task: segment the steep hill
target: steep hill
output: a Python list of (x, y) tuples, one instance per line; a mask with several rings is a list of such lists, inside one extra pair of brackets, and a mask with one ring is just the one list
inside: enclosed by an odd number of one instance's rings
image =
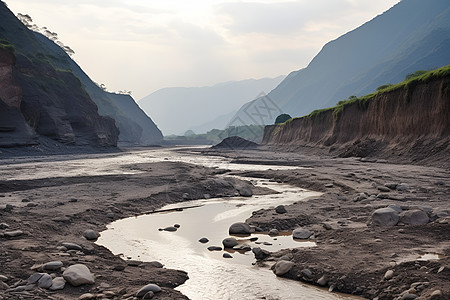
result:
[[(281, 84), (268, 94), (268, 97), (280, 111), (295, 116), (301, 116), (309, 113), (313, 110), (331, 106), (352, 95), (360, 96), (374, 91), (378, 86), (389, 83), (396, 83), (402, 81), (406, 75), (417, 70), (429, 70), (450, 64), (450, 2), (446, 0), (403, 0), (386, 12), (354, 30), (326, 44), (320, 52), (305, 69), (291, 73)], [(235, 117), (250, 123), (255, 123), (249, 116), (252, 107), (261, 106), (262, 99), (258, 99), (243, 106)], [(272, 124), (275, 119), (269, 117), (257, 121)]]
[(275, 87), (283, 80), (284, 76), (280, 76), (273, 78), (253, 79), (222, 83), (206, 87), (177, 87), (161, 89), (149, 95), (138, 101), (143, 110), (154, 119), (165, 135), (176, 134), (182, 134), (191, 128), (196, 133), (203, 133), (214, 128), (223, 129), (227, 124), (229, 120), (224, 120), (221, 116), (226, 115), (238, 110), (240, 106), (250, 99), (255, 99), (260, 93), (267, 93)]
[(315, 111), (307, 116), (292, 119), (280, 125), (266, 126), (263, 140), (264, 144), (281, 145), (285, 148), (295, 148), (302, 146), (325, 149), (343, 157), (356, 156), (360, 157), (373, 156), (381, 156), (397, 160), (431, 162), (438, 164), (448, 164), (448, 158), (450, 154), (450, 65), (381, 91), (377, 93), (351, 100), (332, 108)]
[[(83, 109), (78, 109), (79, 113), (83, 113), (84, 108), (91, 106), (95, 113), (105, 117), (112, 122), (111, 128), (105, 129), (107, 134), (118, 135), (119, 131), (115, 127), (120, 130), (120, 134), (113, 143), (132, 145), (159, 144), (162, 140), (162, 135), (150, 118), (143, 113), (131, 97), (117, 97), (113, 94), (107, 93), (97, 86), (69, 56), (56, 44), (41, 34), (28, 30), (1, 1), (0, 6), (0, 38), (6, 41), (14, 47), (17, 58), (16, 67), (20, 69), (25, 69), (39, 65), (41, 69), (36, 70), (37, 75), (45, 69), (52, 69), (60, 73), (55, 75), (56, 80), (61, 79), (61, 72), (67, 77), (73, 76), (78, 83), (78, 87), (71, 85), (69, 90), (75, 88), (83, 94), (89, 104), (79, 104)], [(39, 120), (58, 118), (58, 121), (52, 121), (54, 132), (60, 130), (60, 120), (67, 120), (67, 115), (76, 114), (72, 109), (76, 109), (68, 103), (75, 103), (64, 93), (55, 96), (51, 105), (42, 103), (48, 100), (45, 94), (37, 97), (33, 89), (29, 94), (34, 97), (32, 101), (24, 94), (22, 109), (22, 114), (27, 115), (26, 107), (30, 107), (35, 112), (45, 106), (44, 113), (40, 113)], [(31, 122), (29, 117), (25, 116), (27, 123), (41, 135), (52, 137), (43, 127)], [(56, 112), (48, 107), (54, 107), (53, 102), (57, 102), (66, 107), (61, 111)], [(48, 81), (38, 83), (49, 92), (54, 92), (54, 86), (48, 86)], [(40, 76), (33, 79), (24, 76), (20, 86), (22, 87)], [(86, 126), (92, 126), (77, 119), (76, 124)], [(65, 123), (63, 127), (67, 128), (73, 125), (71, 120), (70, 124)]]

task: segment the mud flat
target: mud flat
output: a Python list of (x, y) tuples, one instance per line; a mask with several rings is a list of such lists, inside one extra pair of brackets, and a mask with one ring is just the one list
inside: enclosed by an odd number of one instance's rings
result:
[[(268, 189), (253, 187), (247, 182), (235, 179), (223, 180), (223, 174), (269, 179), (324, 193), (318, 197), (286, 206), (286, 213), (277, 213), (274, 209), (256, 210), (246, 222), (266, 230), (275, 229), (287, 231), (302, 227), (311, 231), (317, 247), (305, 249), (292, 249), (277, 251), (258, 262), (269, 267), (282, 257), (292, 262), (292, 268), (281, 276), (318, 285), (318, 281), (329, 289), (379, 299), (413, 299), (414, 295), (424, 299), (448, 299), (450, 275), (450, 223), (448, 217), (450, 189), (448, 169), (425, 166), (392, 164), (386, 161), (335, 158), (313, 154), (304, 155), (266, 148), (261, 150), (219, 151), (209, 152), (219, 161), (253, 164), (289, 165), (307, 167), (303, 169), (291, 170), (243, 171), (234, 170), (225, 163), (222, 169), (203, 167), (183, 162), (183, 157), (165, 160), (159, 150), (144, 150), (114, 154), (19, 158), (3, 159), (0, 163), (2, 178), (0, 182), (0, 299), (78, 299), (81, 295), (87, 299), (101, 298), (132, 299), (141, 288), (148, 284), (157, 284), (163, 290), (154, 294), (154, 299), (186, 299), (184, 295), (173, 289), (188, 280), (187, 272), (163, 268), (156, 263), (125, 260), (84, 237), (87, 229), (100, 232), (113, 221), (155, 210), (167, 204), (198, 199), (234, 196), (249, 187), (255, 195), (270, 193)], [(46, 273), (62, 278), (65, 269), (76, 264), (85, 265), (93, 275), (94, 283), (76, 286), (66, 283), (64, 289), (54, 291), (27, 283), (27, 278), (36, 273)], [(375, 226), (371, 224), (374, 211), (391, 205), (399, 206), (402, 211), (399, 215), (416, 210), (424, 211), (429, 219), (425, 225), (403, 225), (406, 219), (392, 226)], [(52, 270), (43, 269), (43, 264), (59, 260), (63, 265)], [(197, 149), (189, 151), (190, 155), (201, 154)]]

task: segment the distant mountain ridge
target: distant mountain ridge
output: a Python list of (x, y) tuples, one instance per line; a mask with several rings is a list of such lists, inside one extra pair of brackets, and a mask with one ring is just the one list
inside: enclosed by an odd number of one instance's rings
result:
[[(253, 107), (258, 107), (264, 99), (269, 99), (282, 112), (288, 113), (293, 116), (303, 116), (316, 109), (324, 108), (335, 105), (339, 100), (345, 99), (352, 95), (360, 96), (374, 91), (378, 86), (389, 83), (396, 83), (402, 81), (406, 75), (418, 70), (429, 70), (450, 64), (450, 2), (446, 0), (403, 0), (387, 11), (361, 26), (326, 44), (316, 57), (311, 61), (307, 68), (292, 73), (264, 98), (256, 99), (245, 104), (234, 117), (240, 119), (244, 123), (255, 123), (248, 116), (248, 111)], [(266, 124), (273, 124), (274, 119), (271, 115), (262, 121)]]
[(275, 78), (252, 79), (220, 83), (213, 86), (201, 87), (176, 87), (160, 89), (138, 101), (139, 106), (150, 116), (154, 119), (165, 135), (176, 134), (182, 134), (189, 129), (193, 129), (197, 133), (205, 132), (214, 128), (222, 129), (228, 123), (226, 119), (220, 117), (231, 113), (238, 110), (241, 105), (250, 99), (254, 99), (261, 93), (267, 93), (275, 87), (283, 80), (284, 76), (279, 76)]
[[(23, 25), (5, 5), (2, 1), (0, 7), (0, 38), (11, 45), (15, 50), (14, 56), (18, 58), (12, 67), (16, 78), (19, 74), (26, 74), (32, 69), (37, 76), (33, 77), (21, 76), (20, 87), (22, 94), (19, 98), (21, 102), (19, 112), (24, 116), (28, 126), (39, 135), (43, 135), (62, 142), (90, 144), (95, 140), (92, 136), (88, 139), (81, 138), (94, 127), (98, 126), (99, 120), (105, 120), (109, 125), (103, 128), (98, 134), (102, 136), (109, 136), (106, 145), (139, 145), (160, 144), (162, 140), (162, 134), (153, 122), (139, 107), (131, 97), (105, 92), (95, 84), (73, 60), (57, 45), (42, 34), (31, 31)], [(63, 81), (58, 92), (51, 84), (52, 79)], [(47, 75), (41, 72), (56, 73), (43, 82), (37, 82)], [(69, 85), (63, 78), (74, 78)], [(73, 99), (73, 95), (79, 93), (78, 99)], [(90, 106), (89, 113), (84, 110)]]

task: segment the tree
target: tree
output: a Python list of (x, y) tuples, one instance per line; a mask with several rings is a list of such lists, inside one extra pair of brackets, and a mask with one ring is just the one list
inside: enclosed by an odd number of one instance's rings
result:
[(283, 123), (292, 118), (289, 114), (285, 114), (285, 113), (280, 115), (276, 118), (275, 123), (275, 124), (279, 124)]
[(413, 78), (418, 77), (422, 75), (428, 71), (423, 70), (419, 70), (417, 71), (413, 72), (415, 73), (408, 74), (405, 78), (405, 80), (408, 80)]
[(382, 85), (376, 88), (378, 89), (375, 90), (379, 91), (383, 90), (393, 85), (394, 84), (389, 83), (389, 84)]

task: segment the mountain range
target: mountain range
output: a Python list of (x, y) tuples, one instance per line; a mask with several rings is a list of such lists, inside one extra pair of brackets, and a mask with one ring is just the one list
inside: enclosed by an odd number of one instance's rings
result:
[(231, 118), (241, 105), (250, 99), (254, 99), (259, 95), (267, 93), (277, 86), (284, 79), (284, 75), (274, 78), (252, 79), (220, 83), (213, 86), (199, 87), (176, 87), (160, 89), (138, 101), (139, 106), (156, 122), (165, 135), (176, 134), (183, 134), (188, 130), (192, 130), (196, 133), (204, 133), (214, 128), (219, 129), (224, 129)]
[(401, 82), (405, 76), (418, 70), (429, 70), (450, 64), (450, 2), (446, 0), (403, 0), (384, 13), (359, 27), (326, 44), (305, 69), (292, 72), (274, 89), (266, 96), (258, 98), (243, 105), (229, 123), (236, 124), (272, 124), (279, 113), (288, 113), (293, 117), (306, 115), (314, 110), (334, 106), (338, 101), (346, 99), (350, 96), (360, 96), (373, 92), (381, 85)]

